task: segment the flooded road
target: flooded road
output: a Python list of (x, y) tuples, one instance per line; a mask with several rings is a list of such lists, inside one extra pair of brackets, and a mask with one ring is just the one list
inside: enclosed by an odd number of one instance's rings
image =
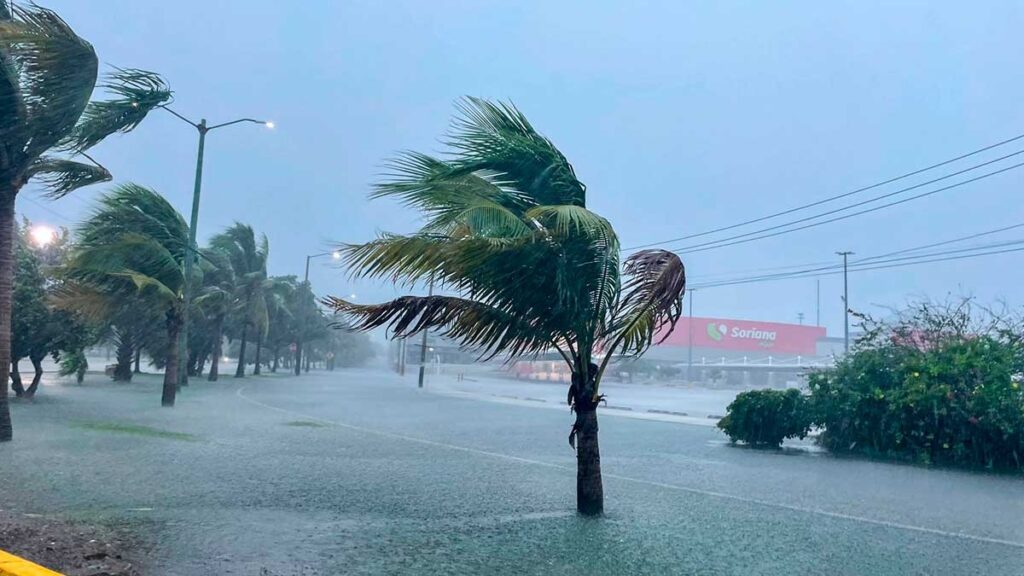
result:
[(574, 456), (566, 442), (572, 418), (565, 412), (433, 394), (415, 388), (415, 379), (361, 369), (294, 377), (225, 379), (215, 385), (195, 381), (172, 411), (159, 409), (156, 377), (130, 385), (50, 386), (34, 404), (16, 404), (17, 441), (0, 447), (0, 507), (26, 513), (56, 514), (111, 525), (138, 535), (151, 552), (151, 574), (387, 574), (1018, 574), (1024, 559), (1024, 479), (836, 458), (798, 447), (777, 454), (733, 447), (713, 428), (602, 415), (601, 434), (607, 517), (597, 520), (576, 517)]

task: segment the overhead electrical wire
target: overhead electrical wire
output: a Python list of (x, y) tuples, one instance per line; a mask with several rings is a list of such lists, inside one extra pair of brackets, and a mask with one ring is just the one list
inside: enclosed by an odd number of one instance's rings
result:
[(701, 237), (716, 233), (734, 229), (790, 214), (877, 188), (938, 168), (1019, 140), (1024, 139), (1024, 133), (952, 158), (866, 186), (840, 194), (778, 212), (737, 223), (701, 232), (655, 242), (647, 243), (624, 248), (624, 250), (632, 250), (663, 245), (684, 240)]
[[(695, 253), (750, 242), (803, 230), (877, 211), (883, 209), (932, 195), (991, 177), (1024, 166), (1022, 162), (950, 185), (870, 208), (793, 228), (771, 232), (770, 231), (789, 226), (796, 223), (817, 218), (829, 213), (821, 214), (785, 224), (756, 231), (710, 243), (701, 244), (671, 249), (680, 254)], [(851, 208), (861, 204), (857, 204), (841, 209), (828, 212), (833, 213)], [(758, 236), (754, 236), (762, 232), (769, 232)], [(1024, 153), (1023, 150), (1014, 154)]]

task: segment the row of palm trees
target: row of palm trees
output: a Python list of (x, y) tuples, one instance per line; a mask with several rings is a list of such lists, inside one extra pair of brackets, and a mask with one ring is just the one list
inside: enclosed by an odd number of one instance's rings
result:
[[(103, 326), (110, 326), (118, 347), (115, 379), (131, 379), (131, 364), (144, 348), (164, 372), (162, 405), (173, 406), (180, 379), (179, 367), (184, 364), (190, 376), (200, 376), (209, 362), (208, 380), (217, 381), (225, 336), (240, 343), (235, 377), (245, 377), (251, 346), (255, 346), (254, 373), (259, 375), (265, 363), (274, 371), (296, 338), (314, 340), (327, 334), (327, 319), (320, 313), (308, 284), (298, 282), (294, 276), (267, 276), (269, 245), (266, 235), (257, 235), (250, 225), (237, 223), (211, 238), (208, 246), (194, 253), (189, 249), (189, 230), (182, 216), (159, 193), (137, 184), (123, 184), (102, 197), (94, 215), (80, 226), (68, 260), (60, 269), (61, 287), (56, 297), (59, 305)], [(178, 349), (184, 313), (185, 258), (194, 258), (192, 282), (198, 293), (191, 303), (188, 351)]]

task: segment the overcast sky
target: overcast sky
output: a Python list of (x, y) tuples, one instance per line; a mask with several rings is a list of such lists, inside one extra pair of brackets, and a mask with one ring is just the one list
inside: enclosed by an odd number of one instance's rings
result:
[[(323, 251), (333, 241), (364, 241), (378, 231), (408, 232), (416, 223), (415, 215), (388, 202), (365, 199), (384, 160), (403, 148), (437, 153), (456, 99), (465, 94), (512, 101), (565, 152), (588, 187), (588, 207), (610, 218), (625, 247), (701, 232), (855, 189), (1024, 132), (1019, 54), (1024, 53), (1024, 16), (1021, 3), (851, 2), (536, 2), (196, 0), (39, 0), (59, 12), (108, 64), (159, 70), (175, 89), (175, 110), (216, 123), (247, 115), (276, 121), (275, 131), (245, 124), (209, 134), (199, 235), (202, 241), (236, 220), (249, 223), (271, 239), (271, 274), (301, 274), (306, 254)], [(1024, 222), (1020, 191), (1024, 170), (1014, 171), (871, 214), (780, 237), (684, 256), (691, 282), (762, 268), (836, 261), (837, 249), (870, 256)], [(877, 305), (896, 305), (912, 296), (963, 293), (1022, 304), (1022, 252), (851, 275), (851, 305), (878, 314)], [(166, 113), (156, 113), (133, 135), (111, 138), (94, 152), (118, 179), (155, 187), (186, 214), (190, 205), (197, 138), (195, 130)], [(815, 322), (815, 280), (804, 279), (713, 289), (695, 295), (695, 315), (795, 322), (799, 311)], [(50, 204), (30, 188), (19, 199), (19, 210), (36, 221), (71, 225), (84, 217), (102, 185)], [(396, 295), (389, 286), (351, 283), (322, 258), (311, 274), (315, 290), (373, 301)], [(822, 324), (841, 335), (841, 276), (821, 279)], [(1020, 229), (978, 241), (1017, 240)]]

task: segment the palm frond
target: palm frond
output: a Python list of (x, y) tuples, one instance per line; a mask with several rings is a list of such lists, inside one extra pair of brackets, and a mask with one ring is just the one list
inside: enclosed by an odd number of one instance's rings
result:
[(437, 330), (441, 335), (458, 341), (462, 346), (479, 350), (488, 359), (502, 353), (512, 357), (528, 354), (537, 354), (553, 348), (553, 337), (541, 328), (500, 310), (476, 301), (448, 296), (406, 296), (386, 303), (375, 305), (357, 305), (338, 298), (328, 297), (321, 302), (351, 322), (344, 327), (363, 331), (387, 325), (393, 337), (408, 337), (425, 330)]
[(614, 238), (615, 233), (610, 223), (604, 218), (588, 210), (584, 207), (575, 205), (542, 205), (529, 209), (525, 215), (526, 219), (536, 222), (560, 237), (580, 236)]
[[(0, 19), (0, 51), (3, 55), (3, 74), (9, 87), (17, 85), (17, 94), (4, 90), (0, 99), (0, 141), (8, 145), (8, 164), (26, 165), (59, 142), (71, 132), (86, 106), (96, 83), (98, 63), (92, 45), (79, 37), (55, 12), (32, 4), (14, 7), (11, 19)], [(17, 83), (10, 82), (16, 76)]]
[(456, 105), (462, 115), (454, 121), (452, 132), (447, 142), (458, 153), (452, 164), (457, 173), (471, 173), (484, 170), (499, 174), (516, 190), (530, 198), (534, 204), (547, 205), (569, 204), (585, 206), (585, 186), (577, 179), (572, 166), (552, 142), (537, 132), (522, 113), (511, 104), (490, 102), (468, 96)]
[(137, 127), (152, 110), (170, 101), (172, 93), (165, 81), (158, 74), (145, 70), (115, 68), (115, 72), (109, 75), (102, 87), (113, 95), (111, 99), (89, 102), (74, 129), (62, 143), (64, 148), (76, 152), (85, 151), (114, 133), (126, 133)]
[(639, 355), (652, 344), (655, 336), (663, 327), (668, 326), (668, 330), (662, 333), (662, 341), (670, 334), (682, 313), (682, 298), (685, 291), (685, 269), (677, 254), (664, 250), (644, 250), (629, 257), (625, 262), (623, 272), (629, 278), (623, 288), (624, 294), (614, 317), (610, 323), (610, 331), (604, 337), (608, 345), (605, 352), (610, 356), (616, 352)]
[(26, 173), (26, 179), (35, 177), (45, 185), (48, 189), (47, 195), (53, 198), (59, 198), (70, 192), (82, 187), (111, 180), (112, 176), (106, 168), (95, 164), (87, 164), (60, 158), (42, 156), (32, 163)]

